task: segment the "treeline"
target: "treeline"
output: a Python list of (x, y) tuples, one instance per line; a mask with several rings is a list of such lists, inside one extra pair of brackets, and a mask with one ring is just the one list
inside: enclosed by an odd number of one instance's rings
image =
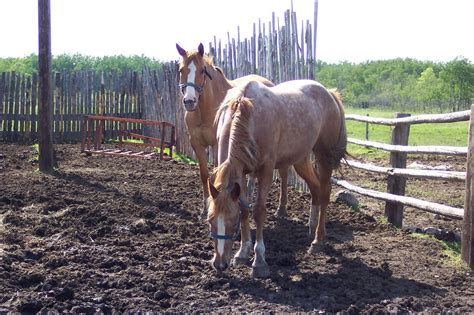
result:
[(420, 61), (412, 59), (400, 59), (377, 61), (372, 61), (356, 64), (349, 63), (329, 64), (322, 62), (317, 62), (316, 79), (328, 87), (336, 87), (342, 92), (345, 104), (356, 107), (370, 107), (377, 106), (388, 107), (399, 110), (413, 109), (425, 112), (442, 112), (469, 109), (474, 99), (474, 67), (468, 59), (458, 58), (445, 63), (439, 63), (428, 61)]
[[(335, 64), (330, 64), (319, 61), (316, 66), (316, 79), (329, 88), (336, 87), (342, 92), (346, 106), (363, 107), (383, 106), (398, 110), (415, 110), (425, 112), (444, 112), (468, 109), (474, 101), (474, 66), (468, 59), (458, 58), (448, 62), (440, 62), (422, 61), (411, 59), (400, 59), (377, 61), (371, 61), (355, 64), (347, 62)], [(60, 72), (65, 73), (77, 70), (113, 71), (141, 71), (144, 66), (153, 69), (162, 68), (163, 62), (144, 56), (116, 56), (94, 57), (77, 54), (54, 56), (52, 62), (53, 72)], [(18, 73), (32, 74), (37, 71), (38, 58), (35, 54), (22, 58), (0, 58), (0, 73), (14, 71)]]
[[(125, 56), (121, 55), (113, 56), (96, 57), (77, 54), (72, 55), (64, 54), (52, 57), (52, 72), (67, 72), (85, 70), (95, 70), (96, 72), (105, 71), (122, 71), (126, 70), (131, 71), (141, 71), (145, 66), (151, 69), (160, 69), (163, 63), (155, 59), (144, 56)], [(0, 72), (9, 72), (14, 71), (18, 73), (32, 74), (37, 71), (38, 65), (38, 55), (32, 54), (22, 58), (0, 58)]]

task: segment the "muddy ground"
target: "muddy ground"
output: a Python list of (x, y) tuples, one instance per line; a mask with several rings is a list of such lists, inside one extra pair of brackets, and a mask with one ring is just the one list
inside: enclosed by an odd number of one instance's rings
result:
[[(306, 254), (310, 241), (307, 236), (309, 194), (290, 190), (289, 218), (277, 219), (273, 214), (278, 204), (277, 183), (273, 187), (268, 205), (269, 211), (266, 228), (264, 232), (271, 275), (268, 279), (252, 279), (249, 266), (233, 266), (227, 276), (217, 277), (209, 264), (213, 251), (206, 224), (197, 221), (202, 200), (197, 168), (180, 162), (82, 155), (78, 145), (57, 145), (58, 172), (50, 175), (39, 173), (32, 147), (0, 143), (0, 313), (11, 312), (33, 313), (43, 311), (74, 313), (155, 311), (192, 313), (223, 312), (346, 312), (353, 314), (365, 312), (452, 312), (465, 313), (474, 311), (474, 279), (472, 271), (451, 264), (437, 239), (416, 237), (407, 231), (394, 228), (380, 220), (383, 209), (382, 203), (361, 199), (363, 211), (355, 212), (346, 206), (331, 201), (327, 225), (328, 243), (322, 252), (314, 256)], [(450, 235), (458, 235), (461, 223), (406, 209), (405, 226), (443, 228)], [(419, 183), (415, 186), (426, 185), (426, 190), (440, 189), (440, 196), (454, 187), (455, 191), (462, 191), (462, 184), (444, 183), (437, 185)], [(352, 172), (347, 176), (357, 178), (363, 175)]]

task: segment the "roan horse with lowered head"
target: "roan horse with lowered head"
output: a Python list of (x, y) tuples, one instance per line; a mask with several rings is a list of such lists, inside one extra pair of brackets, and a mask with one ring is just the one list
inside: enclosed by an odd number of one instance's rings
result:
[[(311, 193), (309, 232), (313, 239), (309, 252), (314, 253), (318, 251), (325, 240), (326, 210), (330, 199), (331, 185), (330, 180), (333, 170), (339, 167), (341, 159), (345, 158), (347, 139), (344, 112), (339, 93), (328, 90), (316, 81), (306, 80), (297, 80), (283, 83), (269, 88), (259, 82), (251, 82), (230, 90), (216, 115), (219, 159), (224, 162), (215, 169), (209, 185), (210, 192), (208, 220), (215, 250), (212, 265), (220, 273), (230, 266), (233, 240), (240, 222), (241, 241), (240, 248), (233, 259), (235, 263), (249, 263), (252, 246), (249, 224), (249, 211), (246, 200), (244, 178), (247, 173), (257, 178), (258, 188), (253, 214), (256, 225), (255, 253), (252, 265), (252, 273), (254, 277), (268, 277), (270, 272), (265, 259), (265, 247), (263, 237), (263, 229), (266, 216), (266, 201), (271, 186), (273, 170), (293, 165), (296, 171), (306, 182)], [(310, 160), (310, 152), (315, 153), (316, 161), (314, 167)]]
[[(208, 184), (209, 173), (207, 163), (206, 148), (212, 145), (214, 158), (216, 158), (217, 150), (216, 130), (213, 124), (216, 112), (220, 104), (224, 99), (227, 92), (231, 88), (250, 81), (259, 81), (268, 86), (273, 86), (272, 82), (265, 78), (257, 75), (249, 75), (233, 80), (228, 80), (221, 69), (215, 66), (211, 57), (204, 54), (204, 48), (202, 44), (199, 45), (197, 50), (187, 51), (177, 44), (176, 45), (178, 52), (182, 57), (179, 65), (180, 79), (180, 88), (183, 95), (183, 105), (186, 110), (185, 117), (185, 121), (189, 135), (191, 145), (196, 155), (198, 161), (203, 190), (204, 200), (203, 210), (201, 216), (204, 220), (207, 216), (207, 203), (209, 195)], [(281, 188), (279, 213), (285, 215), (287, 199), (287, 169), (279, 170), (281, 179)]]

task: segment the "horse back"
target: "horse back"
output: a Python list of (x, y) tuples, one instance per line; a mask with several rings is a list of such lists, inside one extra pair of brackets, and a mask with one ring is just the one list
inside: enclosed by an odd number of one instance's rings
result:
[(262, 82), (265, 86), (270, 87), (274, 86), (274, 83), (266, 78), (258, 75), (252, 74), (251, 75), (247, 75), (242, 77), (240, 77), (231, 81), (231, 85), (234, 87), (253, 81)]
[(254, 133), (257, 141), (261, 147), (262, 151), (275, 156), (277, 161), (288, 164), (293, 164), (298, 157), (304, 156), (312, 152), (320, 152), (332, 167), (337, 167), (340, 159), (344, 157), (346, 146), (346, 135), (342, 103), (337, 95), (331, 92), (318, 82), (310, 80), (296, 80), (282, 83), (273, 87), (267, 87), (257, 82), (249, 82), (244, 89), (244, 96), (252, 100), (255, 109), (254, 126)]

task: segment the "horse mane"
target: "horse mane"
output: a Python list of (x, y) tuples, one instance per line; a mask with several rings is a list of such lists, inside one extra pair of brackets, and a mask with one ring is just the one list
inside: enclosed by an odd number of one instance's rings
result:
[[(233, 183), (237, 178), (237, 172), (235, 168), (231, 164), (227, 159), (226, 161), (216, 168), (215, 168), (210, 177), (208, 181), (213, 181), (216, 189), (221, 192), (225, 190), (228, 192), (232, 189), (231, 183)], [(219, 193), (216, 201), (212, 202), (212, 196), (209, 197), (208, 221), (213, 220), (220, 213), (224, 212), (227, 208), (231, 201), (230, 193), (223, 193)]]
[[(229, 141), (229, 152), (227, 160), (213, 170), (211, 177), (215, 187), (218, 191), (231, 190), (235, 182), (238, 182), (241, 177), (243, 171), (251, 172), (256, 169), (258, 164), (259, 152), (256, 142), (251, 133), (251, 125), (254, 109), (251, 100), (242, 95), (242, 89), (235, 88), (231, 90), (238, 89), (236, 96), (232, 93), (236, 91), (229, 91), (231, 96), (228, 95), (218, 110), (215, 119), (215, 125), (219, 120), (220, 115), (227, 111), (231, 117)], [(210, 207), (209, 212), (209, 218), (211, 219), (224, 209), (216, 207)], [(218, 198), (229, 198), (229, 194), (219, 194)], [(223, 201), (216, 204), (224, 205), (228, 204), (227, 200), (221, 200)]]

